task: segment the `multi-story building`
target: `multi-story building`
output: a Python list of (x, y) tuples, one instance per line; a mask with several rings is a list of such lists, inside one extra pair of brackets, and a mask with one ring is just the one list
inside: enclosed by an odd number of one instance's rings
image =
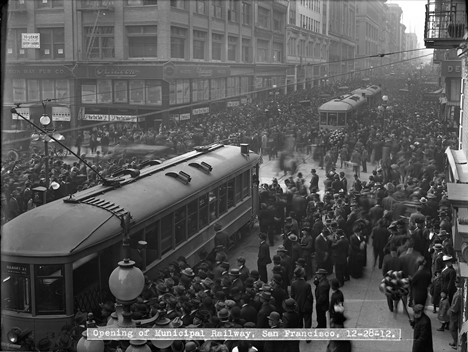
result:
[(289, 66), (288, 71), (288, 86), (303, 88), (317, 84), (320, 78), (327, 74), (327, 68), (329, 40), (327, 37), (326, 25), (327, 21), (327, 2), (322, 0), (293, 0), (289, 2), (289, 12), (287, 28), (287, 62)]
[(330, 39), (329, 58), (329, 76), (337, 80), (342, 80), (348, 78), (354, 70), (355, 61), (354, 61), (356, 50), (356, 0), (345, 0), (343, 1), (329, 1), (329, 19), (328, 34)]
[[(456, 266), (461, 283), (461, 305), (459, 315), (458, 333), (459, 339), (458, 344), (460, 351), (467, 352), (467, 339), (466, 328), (468, 324), (468, 216), (468, 166), (467, 162), (468, 138), (468, 79), (468, 10), (465, 0), (427, 0), (424, 39), (426, 47), (436, 49), (435, 58), (441, 65), (441, 80), (444, 84), (446, 96), (446, 108), (442, 117), (443, 122), (449, 122), (448, 126), (444, 126), (445, 130), (458, 134), (458, 148), (454, 149), (447, 148), (447, 189), (448, 199), (452, 206), (452, 239), (457, 261)], [(451, 128), (452, 122), (456, 122), (455, 128)]]
[[(356, 1), (356, 30), (357, 58), (355, 62), (356, 70), (362, 72), (362, 75), (372, 75), (377, 67), (382, 64), (382, 59), (375, 57), (368, 57), (370, 56), (379, 54), (383, 48), (382, 45), (381, 39), (385, 32), (382, 28), (382, 14), (385, 14), (385, 5), (383, 0), (377, 1)], [(388, 33), (391, 33), (391, 28), (388, 28)]]
[(405, 33), (406, 39), (406, 48), (405, 46), (406, 53), (406, 57), (407, 59), (411, 59), (416, 57), (420, 55), (419, 53), (414, 50), (419, 48), (418, 43), (418, 39), (416, 33)]
[(396, 62), (401, 60), (403, 56), (403, 53), (399, 53), (405, 50), (401, 43), (402, 37), (402, 30), (401, 23), (402, 9), (396, 4), (387, 4), (388, 10), (388, 16), (387, 16), (389, 36), (389, 44), (388, 46), (389, 52), (396, 53), (400, 54), (395, 54), (390, 56), (390, 62)]
[[(274, 84), (283, 84), (286, 76), (285, 32), (288, 1), (282, 0), (257, 0), (251, 1), (219, 0), (10, 0), (9, 7), (5, 88), (3, 93), (5, 106), (20, 102), (25, 114), (30, 113), (31, 118), (38, 119), (41, 114), (24, 103), (38, 103), (47, 99), (69, 106), (52, 112), (52, 118), (62, 129), (103, 122), (139, 123), (147, 127), (157, 127), (160, 121), (171, 116), (175, 119), (187, 119), (198, 114), (208, 113), (222, 104), (232, 106), (245, 102), (254, 90), (262, 90)], [(20, 125), (17, 116), (11, 116), (8, 108), (4, 108), (3, 118), (5, 127)]]

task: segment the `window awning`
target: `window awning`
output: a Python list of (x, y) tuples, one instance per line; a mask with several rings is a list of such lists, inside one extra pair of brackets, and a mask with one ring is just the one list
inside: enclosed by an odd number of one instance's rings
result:
[(450, 167), (452, 179), (450, 179), (450, 182), (461, 183), (468, 183), (468, 164), (466, 156), (464, 150), (452, 150), (449, 146), (445, 152)]

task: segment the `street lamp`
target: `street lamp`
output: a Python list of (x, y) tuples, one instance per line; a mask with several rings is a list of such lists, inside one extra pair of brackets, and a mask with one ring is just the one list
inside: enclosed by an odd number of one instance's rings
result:
[(382, 105), (378, 106), (378, 110), (382, 113), (382, 134), (384, 134), (385, 130), (385, 117), (386, 111), (388, 107), (388, 99), (389, 99), (387, 95), (383, 95), (382, 98)]

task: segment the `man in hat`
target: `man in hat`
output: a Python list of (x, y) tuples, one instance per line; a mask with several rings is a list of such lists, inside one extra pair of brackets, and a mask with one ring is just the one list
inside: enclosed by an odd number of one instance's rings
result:
[(315, 253), (316, 267), (319, 268), (324, 268), (326, 267), (329, 260), (329, 242), (327, 236), (329, 232), (325, 227), (316, 238), (315, 241), (315, 249), (316, 255)]
[(463, 298), (462, 295), (462, 284), (459, 278), (456, 278), (456, 284), (457, 290), (452, 299), (452, 302), (448, 312), (450, 319), (449, 328), (453, 341), (449, 344), (453, 349), (457, 349), (458, 343), (458, 336), (460, 320), (460, 311), (462, 307)]
[(383, 264), (384, 254), (384, 249), (387, 244), (390, 234), (389, 230), (387, 228), (387, 222), (383, 219), (377, 220), (376, 226), (372, 230), (371, 236), (373, 240), (372, 242), (374, 253), (374, 263), (373, 267), (375, 267), (377, 263), (378, 258), (378, 268), (381, 269)]
[(299, 267), (294, 270), (294, 278), (291, 285), (291, 297), (296, 301), (301, 325), (299, 326), (302, 328), (310, 328), (312, 324), (313, 300), (314, 302), (311, 286), (304, 278), (305, 274), (305, 270)]
[(267, 265), (271, 263), (272, 261), (270, 256), (270, 252), (268, 243), (266, 242), (267, 236), (265, 233), (259, 233), (260, 244), (259, 249), (257, 263), (258, 271), (260, 276), (260, 280), (264, 282), (268, 282)]
[(258, 315), (257, 309), (253, 306), (251, 298), (252, 297), (248, 294), (243, 294), (240, 301), (241, 305), (240, 317), (246, 321), (247, 322), (251, 322), (255, 324), (257, 323), (257, 313)]
[[(289, 298), (284, 300), (282, 304), (284, 311), (282, 315), (283, 328), (288, 329), (293, 329), (302, 328), (302, 322), (298, 313), (297, 312), (297, 307), (296, 302), (293, 298)], [(299, 345), (300, 341), (294, 340), (290, 340), (292, 341), (284, 342), (286, 351), (291, 352), (300, 352)]]
[(413, 307), (414, 315), (414, 319), (410, 320), (410, 325), (414, 328), (413, 339), (413, 352), (434, 352), (433, 347), (432, 334), (431, 321), (429, 317), (424, 313), (424, 305), (418, 304)]
[(431, 268), (432, 275), (433, 275), (437, 272), (441, 272), (442, 271), (444, 267), (443, 258), (444, 254), (445, 254), (443, 250), (444, 248), (442, 244), (443, 243), (437, 242), (433, 245), (434, 252), (432, 253)]
[(237, 263), (240, 275), (240, 279), (243, 281), (249, 277), (250, 271), (246, 265), (245, 266), (246, 260), (243, 256), (239, 256), (237, 259)]
[(295, 263), (301, 256), (301, 254), (302, 250), (300, 245), (298, 242), (298, 236), (294, 234), (290, 234), (287, 238), (291, 241), (291, 245), (290, 250), (291, 261)]
[(416, 272), (413, 276), (410, 282), (412, 296), (412, 300), (414, 304), (421, 304), (425, 307), (428, 294), (428, 289), (431, 282), (431, 274), (428, 269), (426, 265), (426, 260), (422, 257), (420, 257), (417, 262), (419, 263), (418, 268)]
[(270, 314), (274, 309), (270, 303), (271, 297), (271, 292), (268, 292), (270, 291), (265, 289), (261, 291), (260, 290), (259, 297), (261, 305), (259, 311), (258, 309), (257, 321), (256, 326), (257, 324), (257, 328), (268, 328), (269, 326), (268, 322), (268, 318)]
[(317, 174), (315, 169), (311, 169), (311, 177), (309, 189), (311, 193), (320, 191), (319, 190), (319, 177)]
[(216, 259), (215, 265), (213, 269), (213, 277), (214, 279), (219, 278), (221, 277), (223, 272), (224, 272), (224, 269), (221, 264), (227, 260), (227, 255), (223, 252), (218, 252), (219, 253), (216, 253), (215, 261)]
[(316, 286), (315, 290), (316, 302), (316, 306), (317, 324), (318, 322), (317, 328), (327, 328), (326, 313), (329, 308), (329, 296), (330, 286), (329, 282), (327, 278), (328, 272), (324, 269), (317, 269), (315, 280), (314, 278), (314, 283)]
[(429, 250), (428, 252), (430, 242), (428, 238), (426, 238), (425, 233), (425, 218), (419, 217), (418, 216), (415, 220), (416, 228), (414, 230), (412, 234), (412, 238), (414, 242), (414, 249), (420, 253), (427, 259), (429, 259)]
[(349, 241), (346, 237), (344, 232), (342, 229), (338, 229), (337, 232), (338, 239), (332, 243), (331, 250), (332, 248), (332, 257), (335, 268), (335, 274), (340, 286), (343, 286), (344, 284), (347, 273), (348, 258), (349, 248)]
[(230, 240), (229, 236), (226, 232), (222, 230), (222, 225), (218, 223), (217, 222), (214, 226), (215, 235), (214, 238), (215, 246), (221, 245), (224, 246), (226, 250), (230, 247)]
[[(269, 340), (265, 340), (263, 351), (266, 352), (284, 352), (285, 347), (282, 341)], [(272, 329), (278, 329), (282, 327), (281, 315), (277, 312), (273, 311), (269, 314), (268, 319), (269, 327)]]
[(231, 289), (235, 287), (237, 287), (241, 293), (242, 292), (244, 291), (244, 286), (243, 282), (240, 278), (240, 271), (241, 270), (234, 268), (229, 271), (229, 275), (231, 278)]
[(353, 234), (350, 238), (349, 266), (349, 272), (352, 278), (361, 278), (363, 274), (363, 267), (365, 266), (366, 256), (366, 243), (363, 232), (363, 224), (359, 222), (355, 222), (353, 225)]
[(450, 305), (452, 303), (452, 299), (457, 289), (455, 282), (456, 282), (456, 272), (453, 266), (453, 257), (448, 255), (444, 255), (442, 259), (445, 266), (442, 270), (440, 277), (441, 283), (441, 291), (445, 291), (448, 295)]
[(287, 290), (283, 288), (282, 279), (281, 275), (279, 274), (275, 274), (274, 273), (273, 278), (270, 282), (270, 285), (272, 289), (271, 292), (272, 296), (274, 299), (276, 309), (281, 315), (283, 311), (283, 310), (282, 306), (280, 302), (282, 302), (289, 297)]

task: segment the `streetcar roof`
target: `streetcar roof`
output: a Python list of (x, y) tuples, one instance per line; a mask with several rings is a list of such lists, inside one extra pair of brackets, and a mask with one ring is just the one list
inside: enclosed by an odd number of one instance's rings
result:
[[(223, 178), (245, 170), (247, 166), (252, 166), (258, 162), (259, 156), (251, 152), (249, 155), (240, 154), (240, 147), (224, 146), (215, 150), (204, 153), (194, 157), (196, 152), (191, 152), (164, 162), (160, 165), (148, 167), (148, 171), (155, 172), (151, 175), (139, 178), (119, 188), (106, 191), (106, 186), (100, 185), (75, 194), (75, 199), (91, 194), (96, 198), (129, 212), (136, 224), (149, 219), (158, 213), (170, 210), (176, 203), (185, 200), (202, 189), (206, 190), (217, 182), (222, 182)], [(14, 256), (48, 257), (57, 256), (68, 256), (93, 247), (120, 236), (122, 230), (119, 219), (108, 210), (82, 202), (76, 203), (67, 203), (60, 199), (29, 211), (6, 223), (2, 230), (2, 253)], [(185, 185), (177, 179), (166, 175), (169, 171), (178, 173), (182, 171), (191, 176), (191, 181)], [(203, 162), (213, 167), (210, 172), (204, 172), (188, 164)], [(170, 161), (177, 160), (182, 161), (174, 165), (170, 165)], [(184, 157), (190, 154), (190, 158)]]
[(318, 108), (319, 112), (346, 112), (352, 110), (363, 103), (365, 101), (363, 97), (354, 93), (353, 95), (346, 95), (332, 100), (323, 104)]

